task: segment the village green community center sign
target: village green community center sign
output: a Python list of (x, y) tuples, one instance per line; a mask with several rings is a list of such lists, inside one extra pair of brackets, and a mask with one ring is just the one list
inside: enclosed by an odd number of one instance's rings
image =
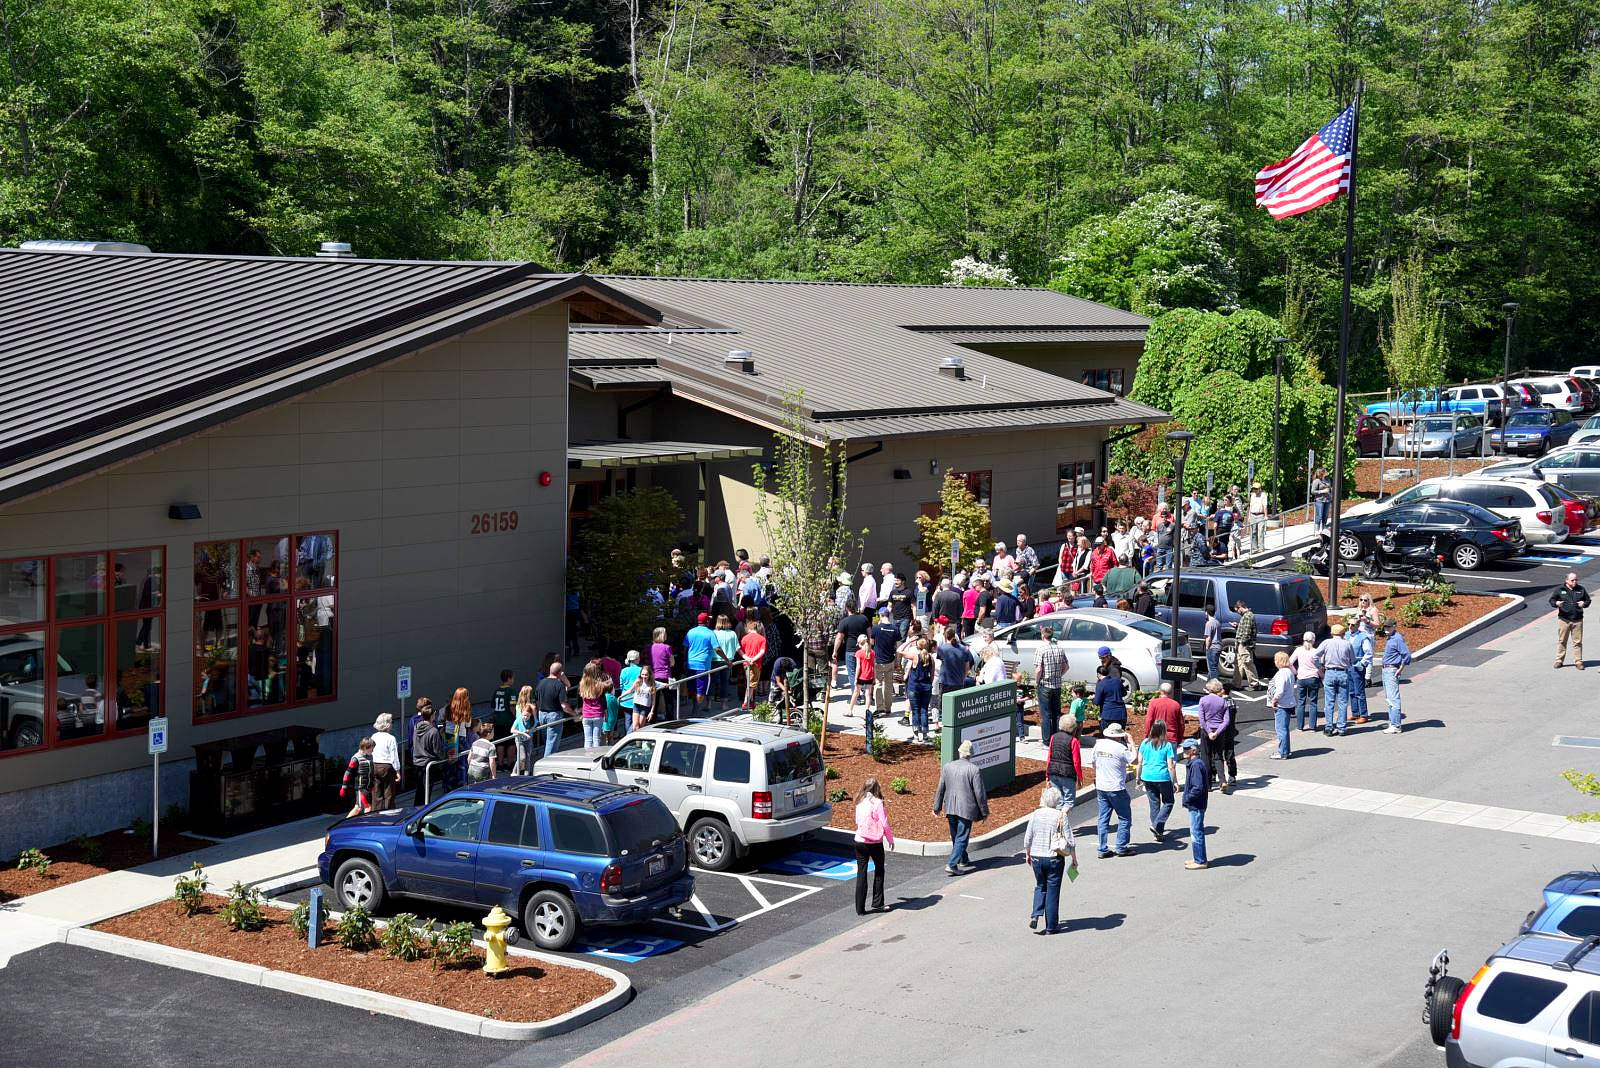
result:
[(1018, 689), (1013, 681), (1005, 681), (987, 685), (971, 687), (942, 695), (941, 763), (955, 760), (961, 741), (970, 741), (974, 749), (970, 760), (980, 768), (985, 788), (993, 789), (1008, 783), (1015, 777), (1015, 719), (1017, 712)]

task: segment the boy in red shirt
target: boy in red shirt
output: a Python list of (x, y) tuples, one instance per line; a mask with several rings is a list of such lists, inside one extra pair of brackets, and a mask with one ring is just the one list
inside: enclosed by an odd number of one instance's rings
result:
[(762, 664), (767, 649), (767, 645), (762, 624), (758, 622), (750, 622), (740, 643), (742, 658), (746, 666), (747, 680), (746, 692), (743, 704), (744, 709), (752, 709), (755, 696), (759, 691), (758, 687), (761, 676)]

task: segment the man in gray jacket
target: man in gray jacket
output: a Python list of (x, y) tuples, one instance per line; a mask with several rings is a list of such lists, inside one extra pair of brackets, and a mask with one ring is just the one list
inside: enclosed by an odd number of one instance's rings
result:
[(973, 822), (987, 818), (989, 813), (987, 797), (980, 770), (969, 760), (973, 748), (970, 741), (963, 741), (958, 748), (958, 758), (942, 766), (932, 810), (936, 815), (943, 810), (947, 817), (952, 843), (952, 850), (946, 873), (954, 877), (963, 868), (971, 871), (974, 867), (967, 857), (967, 847)]

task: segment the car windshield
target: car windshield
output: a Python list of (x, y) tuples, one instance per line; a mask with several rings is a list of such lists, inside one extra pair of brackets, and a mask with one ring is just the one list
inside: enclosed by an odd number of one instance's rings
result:
[(1583, 429), (1600, 429), (1600, 415), (1592, 415), (1583, 424)]
[(1284, 612), (1285, 616), (1293, 616), (1309, 611), (1322, 611), (1325, 607), (1325, 602), (1317, 585), (1308, 578), (1303, 577), (1283, 583), (1283, 592)]
[(1507, 426), (1538, 426), (1549, 425), (1553, 414), (1549, 411), (1519, 411), (1511, 416), (1507, 422)]
[(1171, 632), (1170, 626), (1150, 619), (1142, 619), (1128, 623), (1131, 628), (1141, 633), (1163, 640), (1170, 638)]
[(819, 774), (823, 771), (823, 765), (814, 739), (809, 737), (789, 743), (782, 748), (766, 751), (769, 785), (789, 782)]
[(1452, 430), (1454, 424), (1451, 420), (1445, 419), (1429, 419), (1422, 422), (1422, 430), (1425, 432), (1448, 432)]
[(680, 832), (676, 822), (664, 804), (649, 798), (641, 798), (603, 815), (613, 847), (620, 852), (632, 854), (645, 853), (670, 840)]

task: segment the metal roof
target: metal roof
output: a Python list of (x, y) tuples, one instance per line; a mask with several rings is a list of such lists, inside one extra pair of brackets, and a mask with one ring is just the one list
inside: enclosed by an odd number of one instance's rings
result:
[(984, 408), (962, 411), (892, 414), (844, 419), (816, 419), (815, 425), (831, 436), (844, 438), (895, 437), (957, 432), (965, 434), (1060, 427), (1102, 427), (1164, 421), (1169, 417), (1164, 412), (1139, 403), (1119, 399), (1109, 403), (1068, 406), (1036, 406), (1004, 409)]
[(570, 443), (567, 451), (569, 466), (597, 469), (752, 458), (760, 457), (764, 450), (758, 446), (732, 446), (723, 444), (611, 439), (582, 441)]
[(1055, 327), (1005, 327), (997, 328), (965, 327), (961, 328), (922, 328), (918, 332), (936, 336), (945, 337), (960, 344), (1059, 344), (1144, 342), (1146, 334), (1146, 328), (1094, 327), (1077, 328)]
[(558, 300), (608, 307), (615, 316), (641, 322), (659, 318), (655, 310), (584, 275), (551, 275), (532, 264), (462, 263), (0, 250), (0, 377), (9, 387), (0, 396), (0, 501), (11, 500), (519, 311)]
[(571, 378), (586, 388), (597, 390), (610, 388), (617, 389), (657, 388), (668, 385), (668, 379), (653, 359), (619, 363), (597, 363), (569, 360), (569, 373)]

